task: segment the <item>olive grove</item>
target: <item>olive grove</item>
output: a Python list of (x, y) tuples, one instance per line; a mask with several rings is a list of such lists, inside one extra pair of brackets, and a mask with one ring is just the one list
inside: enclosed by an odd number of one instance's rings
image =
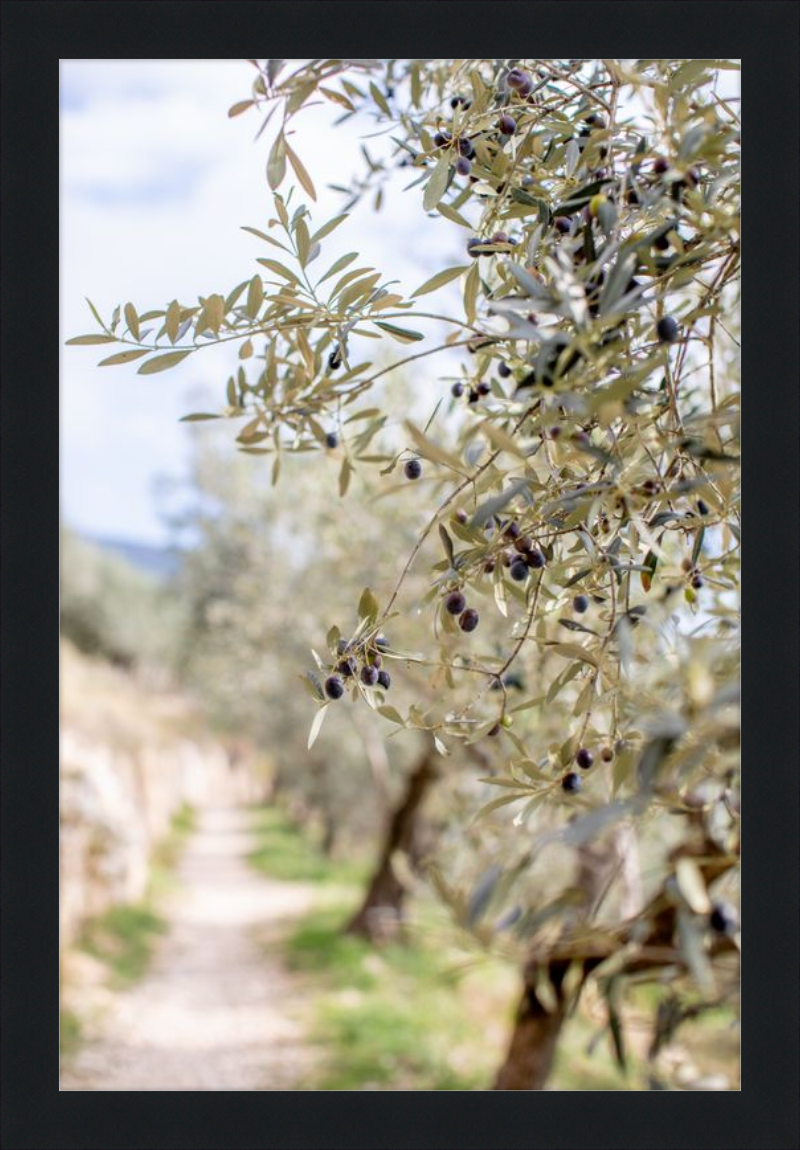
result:
[[(620, 1064), (627, 1059), (623, 1004), (630, 984), (654, 984), (652, 1059), (683, 1022), (714, 1006), (738, 1002), (739, 734), (739, 122), (736, 102), (719, 93), (719, 77), (737, 66), (724, 60), (436, 60), (248, 61), (253, 83), (228, 114), (256, 119), (273, 207), (270, 218), (249, 225), (257, 268), (232, 287), (185, 301), (127, 302), (69, 343), (107, 345), (106, 366), (134, 364), (141, 375), (165, 371), (214, 344), (235, 344), (238, 367), (220, 386), (219, 409), (186, 414), (187, 421), (226, 420), (234, 451), (269, 458), (275, 490), (315, 452), (337, 466), (338, 482), (319, 505), (314, 537), (317, 554), (335, 553), (340, 508), (372, 486), (397, 518), (375, 579), (320, 634), (303, 634), (302, 613), (294, 621), (293, 674), (305, 684), (309, 749), (333, 710), (351, 707), (367, 737), (403, 742), (451, 808), (446, 830), (421, 863), (425, 876), (478, 947), (494, 948), (520, 964), (524, 986), (497, 1089), (542, 1089), (562, 1030), (590, 979), (605, 1001), (610, 1039)], [(407, 294), (367, 250), (326, 260), (326, 240), (353, 212), (380, 208), (401, 168), (406, 192), (464, 251)], [(335, 181), (297, 152), (292, 133), (306, 106), (326, 100), (381, 141), (353, 157), (337, 217), (316, 219), (316, 183)], [(411, 418), (392, 379), (424, 371), (431, 397), (423, 418)], [(348, 536), (343, 564), (367, 566), (371, 543)], [(230, 603), (241, 594), (245, 561), (230, 557)], [(301, 499), (292, 496), (282, 514), (301, 528)], [(269, 624), (239, 651), (269, 646)]]

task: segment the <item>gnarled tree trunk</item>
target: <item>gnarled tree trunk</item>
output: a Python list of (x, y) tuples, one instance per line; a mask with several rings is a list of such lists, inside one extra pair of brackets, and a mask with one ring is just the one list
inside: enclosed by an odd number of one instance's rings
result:
[[(566, 1016), (566, 1004), (563, 993), (563, 981), (570, 962), (554, 961), (548, 964), (528, 963), (523, 971), (524, 989), (518, 1009), (508, 1053), (494, 1083), (494, 1090), (542, 1090), (552, 1068), (559, 1038)], [(537, 992), (537, 980), (548, 978), (554, 1000), (546, 1004)]]
[[(495, 1080), (494, 1090), (542, 1090), (553, 1067), (560, 1033), (567, 1017), (569, 1005), (563, 991), (563, 982), (571, 962), (569, 958), (554, 957), (548, 960), (530, 960), (523, 969), (523, 989), (506, 1058)], [(604, 895), (617, 860), (616, 842), (597, 844), (583, 844), (578, 851), (578, 868), (574, 887), (581, 892), (582, 901), (576, 908), (576, 918), (589, 919)], [(549, 991), (543, 998), (544, 983), (549, 984)], [(584, 963), (585, 974), (589, 970)]]
[(420, 808), (436, 775), (433, 749), (428, 749), (408, 777), (402, 798), (391, 816), (377, 867), (369, 883), (363, 903), (346, 927), (346, 932), (356, 934), (378, 942), (395, 932), (401, 920), (406, 889), (394, 868), (393, 857), (398, 850), (411, 855)]

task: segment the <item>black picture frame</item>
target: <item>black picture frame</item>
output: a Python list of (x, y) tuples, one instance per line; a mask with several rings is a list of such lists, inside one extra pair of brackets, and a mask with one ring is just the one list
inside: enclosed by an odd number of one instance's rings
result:
[[(799, 3), (678, 0), (533, 2), (529, 0), (268, 0), (2, 0), (2, 342), (2, 521), (2, 1102), (0, 1139), (4, 1150), (212, 1150), (513, 1150), (517, 1148), (787, 1150), (800, 1145), (798, 980), (800, 883), (798, 735), (800, 524), (798, 298)], [(736, 57), (743, 61), (746, 278), (742, 359), (747, 537), (743, 623), (745, 854), (742, 885), (746, 938), (743, 968), (743, 1089), (739, 1092), (422, 1093), (231, 1093), (58, 1092), (58, 583), (59, 307), (58, 63), (61, 58), (241, 58), (273, 48), (284, 57), (330, 56), (337, 48), (376, 58), (390, 45), (396, 54), (510, 55), (521, 43), (546, 56), (709, 58)]]

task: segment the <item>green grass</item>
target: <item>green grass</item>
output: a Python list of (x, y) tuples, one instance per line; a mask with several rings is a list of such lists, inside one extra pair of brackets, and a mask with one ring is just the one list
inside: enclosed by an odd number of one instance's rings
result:
[(147, 969), (158, 937), (164, 933), (167, 925), (164, 919), (147, 904), (118, 905), (87, 923), (80, 941), (80, 948), (102, 962), (108, 969), (111, 982), (118, 987), (127, 986), (139, 979)]
[(61, 1058), (68, 1057), (78, 1048), (82, 1035), (82, 1028), (80, 1020), (76, 1014), (70, 1010), (62, 1008), (59, 1013), (59, 1045)]
[(148, 901), (162, 892), (172, 889), (177, 885), (174, 871), (185, 842), (196, 826), (196, 811), (188, 804), (184, 803), (173, 816), (168, 834), (156, 847), (151, 858), (148, 894)]
[(485, 1087), (496, 1056), (486, 1050), (482, 1018), (469, 1010), (464, 984), (449, 968), (451, 958), (435, 948), (416, 943), (412, 945), (390, 944), (378, 950), (364, 940), (341, 933), (351, 908), (340, 906), (317, 908), (306, 917), (288, 941), (287, 961), (290, 968), (305, 976), (309, 985), (317, 989), (312, 1036), (324, 1051), (323, 1063), (311, 1086), (316, 1089), (343, 1090), (373, 1088), (453, 1090)]
[[(453, 1090), (478, 1088), (485, 1085), (494, 1060), (490, 1049), (487, 1057), (483, 1022), (469, 1011), (456, 978), (442, 969), (451, 958), (434, 945), (396, 943), (377, 949), (364, 940), (343, 934), (343, 926), (358, 904), (370, 869), (370, 860), (329, 860), (279, 809), (268, 807), (257, 810), (254, 824), (259, 843), (249, 859), (263, 873), (282, 880), (307, 882), (320, 886), (320, 903), (300, 921), (286, 943), (286, 964), (299, 976), (305, 1000), (310, 1003), (311, 1040), (323, 1054), (308, 1088), (336, 1090), (375, 1088)], [(444, 917), (437, 906), (433, 912), (438, 931)]]
[(155, 904), (159, 894), (175, 885), (174, 869), (184, 842), (195, 826), (195, 812), (185, 803), (173, 817), (169, 833), (153, 852), (148, 889), (143, 900), (134, 904), (120, 904), (89, 920), (85, 925), (78, 946), (106, 966), (110, 984), (121, 989), (139, 980), (147, 970), (159, 937), (167, 930), (166, 920), (159, 914)]
[(254, 829), (259, 846), (248, 856), (250, 862), (263, 873), (282, 880), (315, 883), (345, 884), (360, 883), (367, 874), (364, 862), (328, 858), (275, 806), (257, 808), (254, 814)]
[[(276, 808), (261, 808), (255, 816), (259, 843), (250, 860), (262, 872), (284, 880), (320, 884), (320, 902), (302, 918), (286, 942), (285, 963), (301, 980), (304, 998), (309, 1004), (311, 1040), (323, 1054), (306, 1088), (330, 1090), (386, 1089), (471, 1090), (488, 1088), (503, 1056), (518, 992), (517, 972), (505, 962), (487, 958), (471, 964), (472, 952), (461, 948), (444, 909), (432, 898), (417, 898), (412, 905), (413, 922), (405, 939), (379, 948), (342, 930), (362, 895), (369, 866), (326, 859), (301, 831)], [(577, 1018), (567, 1029), (553, 1080), (554, 1089), (624, 1089), (630, 1087), (603, 1046), (592, 1057), (586, 1050), (593, 1033), (588, 1024)]]

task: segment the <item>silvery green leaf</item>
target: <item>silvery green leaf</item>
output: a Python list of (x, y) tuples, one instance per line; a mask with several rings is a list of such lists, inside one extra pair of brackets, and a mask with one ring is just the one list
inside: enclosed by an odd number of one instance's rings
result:
[(328, 703), (319, 709), (315, 716), (310, 729), (306, 748), (310, 750), (317, 738), (328, 709)]
[(705, 949), (705, 934), (701, 920), (689, 910), (680, 906), (677, 911), (678, 934), (684, 959), (701, 992), (708, 997), (715, 995), (715, 980), (709, 959)]
[(628, 816), (641, 813), (644, 809), (644, 802), (639, 798), (624, 800), (619, 800), (591, 811), (587, 814), (575, 819), (564, 827), (544, 833), (536, 841), (535, 847), (539, 849), (552, 843), (559, 842), (567, 846), (574, 847), (590, 841), (613, 824)]
[(529, 296), (541, 298), (548, 298), (550, 294), (545, 286), (529, 273), (520, 265), (512, 261), (507, 261), (504, 266), (508, 269), (523, 289), (527, 292)]
[(685, 160), (689, 159), (696, 154), (705, 138), (708, 134), (708, 128), (704, 123), (693, 127), (686, 132), (681, 141), (679, 149), (679, 155), (680, 159)]
[(503, 872), (499, 866), (493, 864), (480, 878), (473, 889), (470, 899), (468, 913), (468, 920), (471, 926), (480, 919), (488, 908), (498, 882)]
[(615, 206), (610, 202), (606, 202), (600, 205), (598, 212), (598, 219), (603, 233), (607, 236), (612, 233), (617, 221), (617, 212)]
[(464, 457), (467, 463), (471, 466), (475, 466), (486, 451), (486, 445), (482, 440), (474, 439), (466, 447), (464, 451)]
[(423, 206), (426, 211), (434, 210), (444, 193), (447, 187), (450, 170), (450, 161), (446, 153), (439, 158), (431, 174), (426, 186), (423, 201)]
[(604, 317), (609, 311), (614, 303), (621, 298), (630, 280), (638, 261), (636, 255), (632, 253), (628, 253), (619, 257), (610, 272), (605, 284), (599, 300), (599, 314)]
[(537, 225), (534, 229), (528, 242), (527, 255), (527, 261), (529, 265), (534, 264), (541, 240), (542, 233), (543, 229), (541, 225)]
[(519, 479), (513, 483), (500, 494), (487, 500), (476, 509), (470, 524), (475, 527), (483, 526), (487, 522), (525, 489), (529, 486), (529, 481), (525, 479)]

